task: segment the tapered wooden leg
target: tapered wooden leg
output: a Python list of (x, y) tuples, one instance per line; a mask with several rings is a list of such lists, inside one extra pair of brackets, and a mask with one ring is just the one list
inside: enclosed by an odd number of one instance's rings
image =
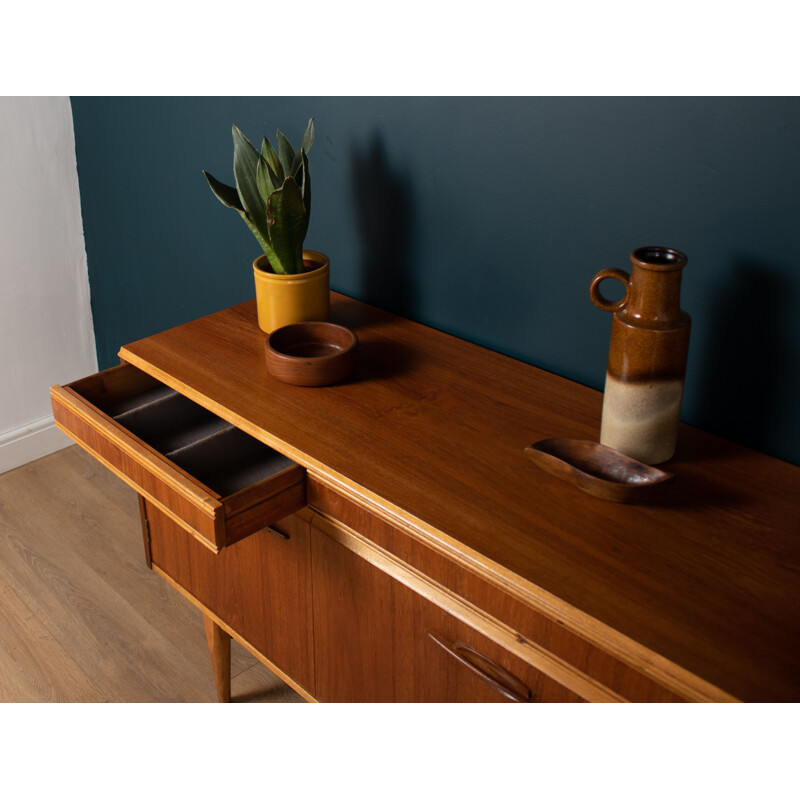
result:
[(231, 698), (231, 637), (209, 617), (204, 615), (205, 628), (212, 664), (218, 699), (218, 702), (230, 702)]

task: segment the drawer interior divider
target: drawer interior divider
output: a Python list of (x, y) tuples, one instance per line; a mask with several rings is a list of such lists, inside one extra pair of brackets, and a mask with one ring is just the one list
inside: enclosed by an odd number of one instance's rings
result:
[(51, 387), (55, 424), (215, 552), (301, 509), (306, 503), (305, 470), (275, 450), (167, 386), (127, 363), (63, 386)]
[(220, 496), (230, 495), (292, 466), (293, 462), (232, 425), (166, 386), (158, 386), (113, 404), (107, 412), (116, 421)]

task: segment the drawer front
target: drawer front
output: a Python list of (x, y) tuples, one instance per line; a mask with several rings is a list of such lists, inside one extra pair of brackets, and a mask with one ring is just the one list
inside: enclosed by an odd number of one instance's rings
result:
[(314, 476), (310, 474), (307, 487), (307, 500), (311, 508), (359, 533), (386, 551), (513, 629), (519, 639), (535, 643), (616, 694), (630, 702), (684, 702), (684, 698), (656, 682), (631, 665), (623, 662), (479, 576), (449, 559), (319, 482)]
[[(56, 425), (108, 468), (214, 552), (305, 506), (305, 470), (129, 365), (125, 364), (66, 386), (51, 387), (51, 398)], [(221, 487), (221, 492), (210, 487), (207, 474)]]
[(312, 557), (314, 588), (314, 640), (318, 700), (328, 702), (583, 702), (580, 696), (458, 618), (367, 561), (319, 528), (316, 522), (312, 526)]
[(417, 632), (417, 646), (425, 653), (423, 673), (414, 677), (418, 694), (424, 701), (439, 702), (489, 702), (552, 703), (585, 702), (581, 697), (472, 629), (433, 607), (427, 609), (434, 629), (427, 631), (426, 639), (420, 639), (421, 632)]

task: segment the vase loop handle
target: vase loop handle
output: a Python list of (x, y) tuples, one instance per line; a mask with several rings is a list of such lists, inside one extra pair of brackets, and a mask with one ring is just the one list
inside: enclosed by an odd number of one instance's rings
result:
[[(630, 274), (623, 270), (614, 268), (600, 270), (594, 277), (590, 286), (590, 296), (593, 303), (602, 310), (613, 312), (619, 311), (626, 305), (630, 286)], [(608, 278), (613, 278), (623, 283), (625, 287), (625, 294), (620, 300), (614, 301), (607, 300), (600, 292), (599, 287), (601, 282)]]

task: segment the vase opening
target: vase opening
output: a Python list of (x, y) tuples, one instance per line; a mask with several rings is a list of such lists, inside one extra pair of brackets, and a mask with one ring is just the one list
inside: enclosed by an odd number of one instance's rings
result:
[(686, 256), (681, 252), (676, 250), (664, 247), (651, 247), (639, 248), (633, 252), (633, 256), (637, 261), (654, 266), (673, 267), (680, 267), (684, 266), (687, 260)]

